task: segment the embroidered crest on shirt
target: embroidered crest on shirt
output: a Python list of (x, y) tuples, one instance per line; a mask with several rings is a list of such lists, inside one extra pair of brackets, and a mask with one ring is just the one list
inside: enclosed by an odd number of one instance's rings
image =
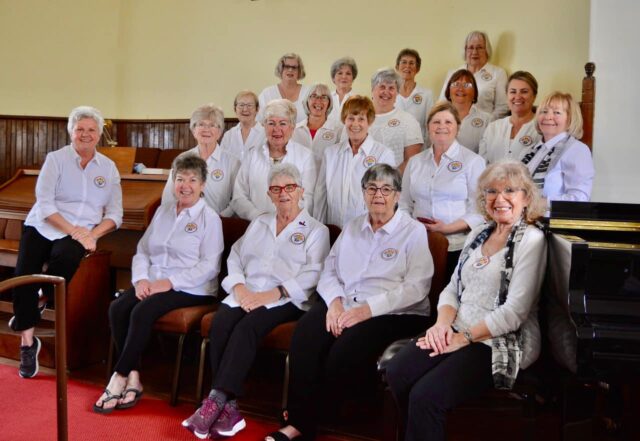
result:
[(102, 176), (98, 176), (94, 178), (94, 184), (99, 188), (103, 188), (106, 184), (106, 179)]
[(423, 102), (423, 98), (421, 94), (417, 94), (413, 96), (413, 103), (417, 105), (419, 105)]
[(333, 132), (328, 131), (323, 133), (322, 138), (324, 140), (332, 140), (334, 137), (335, 136)]
[(298, 245), (299, 245), (305, 242), (306, 239), (303, 233), (298, 232), (294, 232), (290, 237), (290, 240), (293, 244)]
[(388, 126), (391, 127), (396, 127), (400, 125), (400, 120), (395, 118), (388, 120)]
[(484, 121), (480, 118), (473, 118), (471, 122), (472, 126), (476, 128), (478, 128), (483, 127), (484, 123)]
[(375, 156), (366, 156), (363, 161), (363, 165), (367, 168), (369, 168), (376, 164), (377, 162), (377, 160)]
[(383, 250), (381, 254), (381, 257), (385, 260), (390, 260), (396, 257), (398, 253), (398, 250), (394, 248), (388, 248), (384, 250)]
[(530, 136), (526, 135), (519, 139), (519, 142), (523, 145), (528, 147), (528, 146), (532, 145), (533, 141), (533, 140)]
[(185, 227), (185, 232), (189, 233), (193, 233), (197, 231), (198, 228), (196, 223), (187, 223)]
[(211, 172), (211, 176), (213, 180), (217, 182), (221, 181), (224, 177), (224, 173), (223, 170), (219, 169), (216, 169)]
[(479, 258), (473, 263), (473, 267), (477, 269), (481, 269), (487, 266), (490, 262), (490, 258), (487, 256), (485, 256), (484, 255)]
[(488, 71), (483, 71), (482, 75), (481, 73), (481, 78), (485, 81), (491, 81), (493, 77), (492, 77), (491, 73), (487, 72)]
[(448, 170), (452, 172), (457, 172), (461, 170), (463, 166), (462, 162), (458, 161), (451, 161), (447, 166)]

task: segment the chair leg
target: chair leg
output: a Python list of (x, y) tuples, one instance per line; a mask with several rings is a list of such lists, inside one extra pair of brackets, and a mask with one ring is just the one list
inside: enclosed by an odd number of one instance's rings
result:
[(201, 343), (200, 354), (196, 391), (195, 398), (196, 396), (196, 406), (200, 403), (202, 399), (202, 393), (204, 373), (204, 369), (206, 354), (206, 350), (209, 339), (207, 338), (203, 338)]
[(287, 353), (285, 361), (284, 376), (283, 380), (282, 403), (282, 409), (285, 410), (287, 409), (288, 399), (289, 376), (289, 354)]
[(182, 358), (184, 346), (184, 342), (187, 334), (180, 334), (178, 340), (178, 348), (176, 358), (174, 373), (171, 392), (170, 403), (171, 406), (176, 406), (178, 398), (178, 387), (181, 369)]

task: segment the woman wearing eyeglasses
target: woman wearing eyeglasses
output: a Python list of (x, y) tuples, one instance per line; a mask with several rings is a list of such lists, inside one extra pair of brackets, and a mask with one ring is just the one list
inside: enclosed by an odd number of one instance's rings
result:
[[(218, 141), (224, 129), (224, 115), (222, 109), (212, 104), (206, 104), (195, 109), (191, 116), (190, 123), (191, 131), (197, 142), (197, 146), (180, 154), (178, 158), (188, 155), (198, 156), (206, 162), (208, 174), (204, 187), (204, 201), (220, 216), (229, 216), (233, 215), (230, 203), (236, 175), (240, 166), (239, 160), (233, 155), (219, 146)], [(175, 193), (173, 167), (166, 184), (162, 196), (162, 204), (169, 203), (175, 203), (179, 199)]]
[(220, 144), (221, 148), (230, 153), (241, 161), (248, 152), (253, 148), (261, 146), (266, 141), (264, 128), (261, 124), (257, 122), (256, 118), (259, 107), (259, 101), (257, 96), (251, 91), (245, 90), (239, 92), (234, 99), (234, 107), (239, 123), (225, 133)]
[(287, 99), (296, 105), (297, 115), (296, 123), (300, 122), (304, 117), (303, 99), (307, 94), (309, 88), (297, 82), (304, 79), (306, 75), (304, 65), (300, 56), (295, 53), (286, 53), (278, 61), (275, 68), (275, 74), (281, 81), (277, 84), (266, 88), (259, 94), (259, 102), (260, 112), (258, 115), (258, 121), (262, 120), (263, 116), (262, 111), (270, 101), (277, 99)]
[(475, 104), (477, 102), (478, 90), (476, 81), (472, 73), (465, 69), (460, 69), (451, 76), (445, 94), (446, 99), (455, 107), (459, 115), (461, 122), (457, 137), (459, 143), (476, 153), (478, 153), (480, 141), (487, 127), (493, 118), (491, 114), (479, 110)]
[(418, 52), (414, 49), (404, 48), (398, 54), (396, 60), (395, 69), (401, 78), (400, 86), (396, 98), (395, 107), (412, 114), (420, 126), (426, 142), (426, 119), (429, 111), (433, 104), (433, 94), (431, 90), (418, 85), (415, 80), (416, 75), (420, 72), (421, 66), (421, 58)]
[[(470, 70), (473, 74), (478, 86), (477, 106), (481, 110), (492, 114), (494, 119), (502, 118), (506, 115), (508, 110), (505, 92), (505, 87), (507, 83), (507, 76), (505, 70), (488, 62), (492, 54), (492, 47), (488, 36), (485, 32), (477, 31), (472, 31), (466, 36), (463, 57), (466, 63), (459, 68)], [(451, 70), (448, 74), (440, 94), (440, 100), (444, 100), (449, 78), (456, 70)]]
[(216, 313), (210, 329), (210, 355), (213, 382), (211, 391), (198, 410), (182, 424), (200, 438), (233, 436), (247, 425), (238, 410), (236, 398), (242, 394), (242, 385), (254, 359), (257, 348), (263, 337), (279, 324), (297, 320), (310, 305), (309, 298), (316, 287), (325, 258), (329, 251), (329, 229), (314, 219), (299, 203), (304, 192), (300, 172), (293, 164), (280, 164), (270, 170), (268, 182), (268, 196), (275, 208), (275, 213), (263, 213), (249, 225), (244, 235), (233, 245), (227, 262), (228, 273), (221, 285), (228, 294)]
[[(323, 402), (336, 409), (342, 401), (356, 390), (375, 390), (369, 386), (376, 377), (376, 360), (388, 344), (396, 339), (413, 335), (426, 326), (429, 309), (428, 293), (433, 271), (433, 264), (424, 227), (404, 212), (396, 210), (401, 188), (401, 178), (398, 170), (386, 164), (377, 164), (367, 170), (362, 178), (361, 185), (368, 212), (348, 222), (329, 253), (317, 289), (322, 299), (318, 302), (300, 319), (293, 336), (290, 351), (290, 378), (285, 426), (278, 431), (267, 435), (265, 441), (288, 441), (294, 439), (314, 440), (317, 422), (321, 413), (328, 413)], [(326, 393), (327, 401), (321, 399), (321, 393)]]
[(296, 114), (296, 107), (289, 100), (283, 99), (270, 101), (265, 107), (263, 123), (266, 134), (266, 141), (262, 146), (254, 148), (244, 157), (236, 178), (231, 205), (234, 212), (240, 217), (247, 220), (253, 220), (264, 212), (274, 212), (274, 206), (267, 193), (267, 187), (269, 172), (273, 165), (287, 163), (295, 165), (300, 172), (305, 194), (303, 201), (307, 210), (311, 212), (313, 193), (317, 176), (316, 163), (310, 150), (290, 139), (295, 126)]
[(487, 128), (480, 143), (479, 153), (490, 164), (505, 158), (519, 159), (522, 152), (536, 145), (541, 138), (536, 128), (534, 103), (537, 95), (538, 85), (534, 76), (527, 71), (517, 71), (510, 76), (506, 88), (508, 103), (511, 115), (493, 122)]
[(292, 138), (296, 142), (309, 148), (313, 152), (317, 167), (319, 167), (321, 163), (324, 151), (326, 148), (339, 142), (343, 126), (338, 120), (328, 118), (333, 106), (331, 98), (331, 91), (325, 84), (315, 84), (310, 88), (308, 93), (303, 102), (303, 107), (307, 117), (296, 125)]
[(447, 277), (452, 274), (468, 231), (483, 222), (482, 216), (478, 214), (475, 205), (478, 178), (485, 168), (485, 162), (483, 158), (455, 141), (460, 124), (460, 119), (456, 109), (450, 102), (440, 102), (431, 109), (428, 118), (429, 137), (433, 147), (411, 158), (403, 176), (403, 185), (405, 189), (400, 199), (400, 207), (425, 225), (428, 230), (444, 233), (449, 241), (449, 252), (447, 260)]
[(500, 389), (511, 389), (519, 372), (532, 364), (539, 355), (541, 340), (537, 314), (537, 304), (546, 262), (546, 241), (543, 232), (534, 225), (544, 212), (544, 203), (526, 168), (516, 161), (502, 161), (488, 167), (479, 178), (477, 207), (487, 222), (472, 231), (466, 241), (456, 270), (450, 282), (440, 295), (436, 322), (422, 337), (410, 341), (388, 364), (386, 376), (401, 413), (406, 441), (445, 441), (444, 429), (447, 411), (493, 387)]

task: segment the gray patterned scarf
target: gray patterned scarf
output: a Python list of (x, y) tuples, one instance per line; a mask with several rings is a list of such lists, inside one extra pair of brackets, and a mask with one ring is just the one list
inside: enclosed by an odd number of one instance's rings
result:
[(521, 162), (528, 167), (534, 182), (539, 189), (542, 190), (544, 185), (544, 181), (549, 170), (553, 168), (559, 159), (561, 158), (567, 143), (572, 138), (568, 134), (566, 137), (554, 145), (554, 147), (550, 148), (543, 157), (534, 159), (544, 145), (543, 143), (537, 145), (533, 147), (522, 157)]

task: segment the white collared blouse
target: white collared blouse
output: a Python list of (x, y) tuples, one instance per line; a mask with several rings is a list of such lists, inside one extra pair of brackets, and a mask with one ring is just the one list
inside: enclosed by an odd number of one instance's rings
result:
[(230, 129), (224, 134), (220, 144), (223, 150), (229, 153), (240, 161), (247, 155), (249, 151), (256, 147), (262, 146), (266, 140), (266, 136), (264, 128), (260, 123), (256, 122), (256, 124), (251, 128), (248, 136), (246, 142), (242, 139), (241, 127), (240, 123)]
[(481, 140), (485, 131), (492, 121), (493, 119), (492, 115), (486, 112), (481, 111), (474, 105), (472, 105), (468, 115), (461, 122), (457, 137), (456, 138), (459, 143), (475, 153), (478, 153)]
[(537, 132), (535, 124), (535, 118), (523, 125), (513, 139), (511, 139), (511, 132), (513, 126), (509, 117), (505, 117), (490, 123), (483, 135), (480, 144), (478, 153), (490, 164), (494, 163), (504, 158), (508, 158), (519, 160), (523, 151), (528, 150), (537, 144), (541, 139), (541, 135)]
[(413, 116), (419, 124), (424, 139), (427, 139), (427, 134), (428, 136), (426, 125), (427, 117), (431, 108), (433, 105), (433, 95), (432, 90), (416, 85), (409, 96), (406, 98), (399, 93), (397, 94), (395, 107), (405, 111)]
[(328, 118), (323, 125), (316, 132), (315, 137), (311, 138), (311, 133), (307, 125), (309, 119), (305, 119), (297, 124), (295, 128), (291, 139), (296, 142), (310, 149), (313, 153), (317, 168), (320, 167), (325, 149), (340, 142), (341, 135), (343, 131), (344, 127), (342, 123)]
[[(259, 95), (259, 111), (256, 120), (262, 122), (264, 118), (264, 109), (269, 102), (276, 99), (283, 99), (279, 90), (278, 85), (272, 85), (262, 90), (262, 91)], [(292, 101), (296, 108), (297, 113), (296, 120), (296, 124), (303, 120), (306, 116), (303, 105), (303, 100), (307, 95), (309, 87), (302, 84), (297, 101)]]

